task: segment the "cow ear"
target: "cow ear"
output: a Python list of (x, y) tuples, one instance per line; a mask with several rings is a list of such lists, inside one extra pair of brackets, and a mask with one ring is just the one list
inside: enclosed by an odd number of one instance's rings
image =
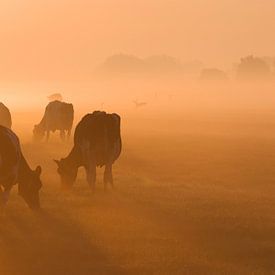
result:
[(34, 171), (40, 176), (42, 172), (42, 170), (41, 166), (37, 166), (36, 170)]
[(60, 162), (59, 160), (54, 160), (56, 159), (52, 160), (59, 166)]

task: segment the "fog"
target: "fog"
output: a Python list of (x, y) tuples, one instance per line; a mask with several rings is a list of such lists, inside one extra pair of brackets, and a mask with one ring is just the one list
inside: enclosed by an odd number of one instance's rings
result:
[[(234, 81), (224, 83), (216, 82), (207, 83), (175, 77), (169, 79), (136, 77), (129, 77), (111, 78), (105, 77), (88, 82), (57, 82), (5, 83), (0, 86), (2, 100), (10, 109), (14, 117), (14, 129), (22, 132), (22, 125), (27, 136), (31, 138), (33, 126), (40, 122), (48, 102), (48, 96), (53, 93), (58, 92), (62, 94), (64, 101), (73, 103), (75, 111), (75, 125), (82, 116), (95, 110), (104, 110), (108, 112), (116, 112), (122, 115), (124, 123), (128, 125), (123, 129), (127, 131), (139, 123), (145, 129), (151, 123), (153, 127), (158, 127), (164, 132), (176, 132), (186, 128), (185, 124), (189, 121), (189, 127), (195, 120), (203, 122), (206, 118), (214, 122), (233, 119), (237, 124), (241, 120), (251, 125), (262, 119), (268, 122), (272, 121), (274, 114), (274, 95), (273, 82), (251, 82), (241, 83)], [(147, 103), (143, 107), (137, 108), (134, 101)], [(167, 123), (176, 127), (175, 129), (167, 128)], [(193, 123), (192, 128), (196, 127), (196, 123)], [(154, 121), (158, 121), (157, 126)]]
[(70, 81), (74, 79), (88, 79), (96, 66), (104, 60), (107, 56), (118, 53), (128, 53), (144, 57), (157, 54), (169, 54), (185, 61), (197, 59), (202, 61), (206, 66), (230, 69), (233, 62), (237, 62), (240, 57), (252, 54), (259, 56), (268, 56), (273, 55), (275, 25), (273, 11), (275, 7), (274, 1), (268, 0), (261, 2), (257, 0), (207, 0), (182, 1), (154, 0), (128, 1), (124, 0), (92, 1), (82, 0), (78, 1), (66, 0), (41, 2), (30, 0), (22, 1), (14, 0), (10, 1), (2, 0), (0, 4), (1, 25), (0, 30), (1, 43), (0, 47), (1, 71), (1, 79), (8, 80), (35, 81), (39, 80)]
[[(0, 100), (9, 108), (12, 118), (12, 130), (19, 137), (23, 153), (32, 169), (40, 164), (42, 168), (41, 211), (31, 211), (21, 197), (17, 195), (17, 186), (13, 187), (7, 206), (0, 208), (0, 275), (65, 274), (268, 274), (275, 271), (274, 258), (275, 245), (274, 232), (275, 191), (274, 187), (275, 139), (275, 81), (274, 34), (275, 30), (274, 1), (242, 0), (195, 0), (191, 1), (173, 0), (150, 0), (130, 1), (122, 0), (92, 1), (80, 0), (38, 1), (0, 0)], [(55, 93), (61, 93), (63, 101), (74, 105), (73, 135), (76, 126), (84, 115), (98, 110), (120, 114), (121, 120), (122, 154), (113, 165), (114, 189), (109, 186), (105, 192), (103, 182), (104, 170), (98, 166), (95, 193), (88, 184), (84, 169), (80, 167), (77, 179), (71, 189), (63, 191), (55, 160), (66, 158), (73, 146), (73, 137), (64, 143), (60, 138), (59, 131), (51, 132), (49, 141), (34, 142), (33, 129), (42, 119), (49, 101), (48, 96)], [(0, 180), (2, 159), (0, 151)]]
[[(125, 77), (121, 79), (100, 79), (93, 82), (41, 83), (9, 83), (1, 86), (1, 93), (13, 116), (13, 129), (21, 139), (23, 152), (31, 166), (41, 165), (43, 186), (41, 193), (42, 213), (31, 213), (14, 188), (0, 225), (1, 233), (1, 274), (67, 274), (71, 272), (81, 274), (101, 273), (106, 274), (139, 274), (144, 272), (169, 274), (173, 271), (193, 274), (236, 273), (249, 274), (256, 269), (261, 273), (269, 273), (273, 268), (273, 250), (274, 176), (274, 99), (272, 83), (203, 83), (178, 79), (164, 80)], [(72, 140), (65, 144), (60, 141), (58, 133), (52, 133), (49, 142), (32, 143), (32, 127), (41, 120), (48, 101), (47, 96), (54, 92), (61, 92), (66, 102), (73, 102), (75, 110), (75, 126), (84, 114), (98, 109), (119, 113), (122, 119), (121, 130), (123, 145), (122, 155), (114, 165), (115, 189), (103, 192), (102, 169), (98, 169), (96, 193), (92, 193), (87, 183), (84, 171), (80, 169), (77, 181), (70, 192), (63, 192), (53, 159), (65, 158), (72, 146)], [(148, 103), (137, 109), (133, 100)]]

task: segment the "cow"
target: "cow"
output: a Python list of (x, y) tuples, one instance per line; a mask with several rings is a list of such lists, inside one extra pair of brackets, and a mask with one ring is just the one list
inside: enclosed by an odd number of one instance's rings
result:
[(67, 130), (67, 140), (70, 136), (73, 123), (74, 115), (74, 109), (72, 104), (67, 103), (55, 100), (57, 101), (50, 102), (46, 107), (44, 115), (40, 123), (34, 126), (33, 135), (35, 141), (41, 141), (44, 137), (46, 132), (46, 139), (48, 142), (50, 135), (50, 131), (54, 132), (59, 129), (60, 133), (60, 136), (63, 141), (65, 140), (66, 132)]
[(95, 191), (96, 173), (96, 166), (105, 166), (104, 177), (104, 190), (106, 191), (108, 182), (114, 188), (113, 181), (112, 166), (121, 154), (122, 145), (120, 131), (120, 116), (116, 114), (107, 114), (106, 112), (96, 111), (91, 114), (85, 115), (76, 127), (74, 137), (74, 145), (71, 151), (67, 157), (60, 160), (55, 160), (58, 167), (57, 171), (61, 178), (61, 183), (62, 187), (70, 188), (76, 180), (78, 169), (80, 167), (84, 167), (86, 171), (87, 181), (93, 191)]
[(42, 170), (39, 165), (35, 170), (31, 170), (31, 169), (22, 153), (19, 140), (15, 133), (11, 130), (3, 126), (0, 126), (0, 205), (2, 210), (8, 201), (10, 192), (12, 188), (15, 184), (18, 184), (19, 195), (21, 195), (27, 204), (31, 209), (40, 209), (39, 190), (41, 189), (42, 185), (40, 177)]
[(11, 115), (9, 110), (4, 104), (0, 102), (0, 125), (5, 126), (3, 127), (11, 128), (12, 124), (12, 122)]

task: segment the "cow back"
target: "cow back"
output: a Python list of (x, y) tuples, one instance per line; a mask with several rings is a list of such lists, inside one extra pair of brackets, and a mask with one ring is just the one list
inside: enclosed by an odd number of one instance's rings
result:
[(74, 112), (73, 105), (71, 104), (66, 103), (58, 101), (53, 101), (48, 104), (46, 108), (44, 116), (41, 123), (44, 124), (46, 129), (49, 130), (55, 131), (56, 130), (70, 130), (72, 127), (74, 116)]
[(0, 102), (0, 125), (5, 126), (3, 127), (11, 128), (12, 124), (12, 122), (11, 115), (9, 110), (4, 104)]
[[(119, 156), (121, 149), (120, 126), (120, 117), (115, 114), (107, 114), (104, 112), (97, 111), (92, 114), (89, 114), (83, 117), (83, 118), (77, 126), (75, 131), (74, 140), (75, 145), (83, 148), (83, 144), (89, 143), (89, 149), (95, 158), (97, 165), (104, 165), (111, 160), (113, 161)], [(119, 150), (113, 149), (119, 144)], [(113, 155), (115, 150), (117, 152), (115, 156)]]

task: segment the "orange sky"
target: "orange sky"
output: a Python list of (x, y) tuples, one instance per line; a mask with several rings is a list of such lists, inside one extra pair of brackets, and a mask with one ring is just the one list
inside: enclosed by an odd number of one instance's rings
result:
[(72, 75), (86, 75), (108, 55), (121, 52), (143, 56), (166, 53), (178, 57), (183, 60), (201, 59), (207, 66), (219, 66), (223, 68), (229, 68), (232, 62), (237, 61), (239, 57), (251, 53), (257, 55), (274, 55), (275, 35), (275, 0), (164, 0), (47, 0), (43, 1), (33, 0), (0, 0), (0, 69), (1, 79), (15, 79), (66, 78)]

